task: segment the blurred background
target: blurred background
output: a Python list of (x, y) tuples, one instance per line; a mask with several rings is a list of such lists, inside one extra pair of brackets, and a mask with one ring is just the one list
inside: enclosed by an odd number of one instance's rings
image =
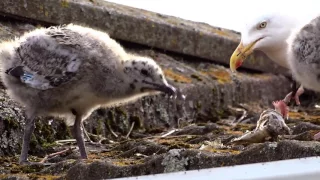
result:
[(182, 0), (184, 1), (176, 0), (107, 0), (107, 1), (147, 10), (155, 12), (178, 17), (189, 20), (200, 22), (204, 22), (214, 26), (240, 31), (242, 27), (248, 19), (256, 17), (260, 14), (268, 12), (279, 12), (299, 17), (300, 18), (320, 13), (320, 0), (314, 0), (267, 0), (263, 1), (253, 0)]

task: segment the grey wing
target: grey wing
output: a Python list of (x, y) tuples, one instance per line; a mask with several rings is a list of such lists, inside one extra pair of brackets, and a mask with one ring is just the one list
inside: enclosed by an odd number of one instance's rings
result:
[(37, 89), (44, 90), (57, 87), (70, 81), (75, 77), (82, 62), (78, 57), (79, 51), (75, 46), (79, 46), (78, 39), (80, 35), (67, 29), (60, 27), (56, 27), (50, 28), (46, 31), (46, 36), (30, 37), (18, 47), (16, 49), (16, 56), (18, 63), (13, 67), (6, 70), (7, 74), (15, 77), (21, 80), (21, 82), (30, 87)]
[(46, 34), (55, 39), (55, 41), (62, 45), (66, 45), (76, 47), (81, 45), (81, 40), (80, 42), (81, 37), (82, 36), (78, 33), (69, 29), (68, 29), (66, 25), (61, 25), (63, 26), (53, 26), (48, 28), (46, 32)]

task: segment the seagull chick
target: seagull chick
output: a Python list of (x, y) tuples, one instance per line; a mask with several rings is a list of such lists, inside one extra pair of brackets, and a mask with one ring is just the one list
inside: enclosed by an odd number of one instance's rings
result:
[(152, 58), (142, 57), (127, 53), (121, 46), (106, 33), (86, 27), (70, 24), (69, 25), (55, 26), (48, 28), (40, 28), (25, 34), (19, 38), (6, 42), (0, 43), (0, 71), (2, 80), (11, 98), (25, 106), (26, 121), (23, 138), (23, 143), (19, 163), (22, 164), (29, 164), (32, 162), (27, 161), (30, 139), (35, 127), (35, 117), (40, 116), (57, 116), (64, 117), (67, 125), (73, 126), (73, 134), (77, 142), (82, 160), (87, 158), (87, 154), (81, 131), (81, 124), (96, 108), (105, 107), (118, 106), (124, 103), (132, 102), (144, 96), (154, 95), (163, 92), (170, 95), (176, 95), (176, 89), (172, 86), (168, 84), (161, 69)]

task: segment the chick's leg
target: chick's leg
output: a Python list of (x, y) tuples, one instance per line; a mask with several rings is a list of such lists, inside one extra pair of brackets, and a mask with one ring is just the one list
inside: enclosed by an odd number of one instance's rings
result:
[(73, 128), (73, 133), (75, 140), (76, 138), (77, 144), (79, 148), (81, 159), (87, 159), (87, 154), (85, 146), (84, 139), (83, 139), (81, 130), (82, 118), (80, 114), (79, 116), (79, 114), (75, 112), (74, 114), (76, 115), (75, 122)]
[(29, 150), (31, 137), (33, 132), (34, 132), (35, 126), (35, 114), (33, 113), (26, 113), (26, 123), (25, 125), (23, 139), (22, 148), (19, 160), (19, 164), (27, 164), (31, 163), (27, 160), (28, 156), (28, 152)]

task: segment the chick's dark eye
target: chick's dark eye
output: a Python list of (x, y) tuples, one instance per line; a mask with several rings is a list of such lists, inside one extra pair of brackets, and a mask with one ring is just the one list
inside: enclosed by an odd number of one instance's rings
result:
[(141, 75), (142, 74), (145, 76), (149, 76), (149, 72), (145, 69), (142, 69), (141, 71)]

